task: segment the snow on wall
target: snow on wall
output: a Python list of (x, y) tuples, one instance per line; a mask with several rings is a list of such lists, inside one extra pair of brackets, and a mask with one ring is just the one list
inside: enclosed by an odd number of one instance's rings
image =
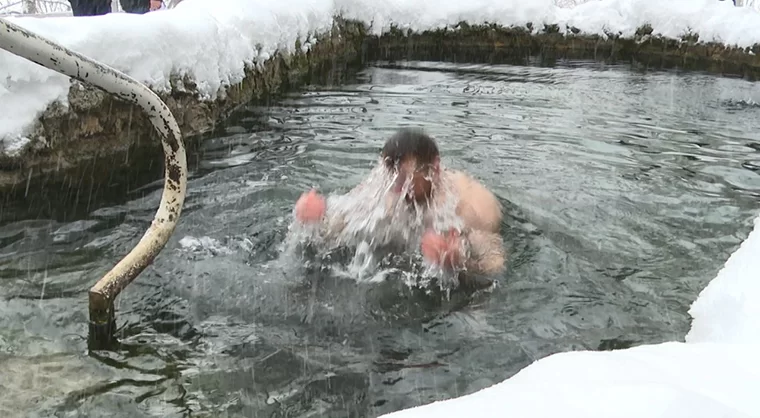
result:
[[(278, 50), (288, 52), (294, 50), (297, 38), (307, 42), (307, 36), (326, 31), (332, 26), (333, 9), (331, 0), (292, 0), (276, 2), (261, 0), (229, 0), (223, 5), (212, 0), (185, 0), (175, 8), (139, 15), (120, 13), (89, 17), (52, 17), (48, 18), (20, 17), (7, 18), (12, 22), (124, 72), (160, 92), (168, 91), (170, 74), (188, 75), (197, 82), (199, 91), (205, 98), (213, 99), (222, 87), (243, 81), (245, 65), (264, 61)], [(68, 78), (5, 51), (0, 51), (0, 121), (0, 152), (11, 155), (19, 151), (28, 140), (24, 137), (25, 131), (48, 105), (57, 99), (65, 103), (69, 85)]]

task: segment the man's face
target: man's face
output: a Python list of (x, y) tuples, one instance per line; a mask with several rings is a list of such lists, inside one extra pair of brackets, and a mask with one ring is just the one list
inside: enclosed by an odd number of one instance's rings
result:
[(407, 158), (391, 169), (391, 174), (398, 174), (395, 181), (393, 189), (393, 193), (402, 193), (406, 184), (409, 184), (409, 188), (406, 193), (406, 200), (410, 202), (412, 201), (421, 202), (429, 198), (432, 190), (432, 184), (438, 169), (438, 159), (432, 164), (418, 164), (415, 158)]

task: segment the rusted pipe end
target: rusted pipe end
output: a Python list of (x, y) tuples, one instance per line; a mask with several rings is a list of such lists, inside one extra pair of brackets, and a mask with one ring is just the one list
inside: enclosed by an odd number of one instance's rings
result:
[(89, 350), (100, 350), (113, 348), (117, 343), (115, 332), (116, 328), (115, 311), (113, 301), (103, 294), (97, 291), (89, 290), (89, 319), (88, 346)]

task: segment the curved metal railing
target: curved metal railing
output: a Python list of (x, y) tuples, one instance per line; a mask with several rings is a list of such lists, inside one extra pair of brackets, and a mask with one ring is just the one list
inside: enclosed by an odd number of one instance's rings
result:
[(0, 18), (0, 48), (32, 61), (44, 67), (100, 88), (128, 102), (138, 105), (147, 113), (161, 140), (165, 157), (165, 182), (160, 204), (151, 225), (137, 245), (89, 290), (90, 347), (108, 347), (114, 340), (115, 322), (114, 301), (121, 291), (127, 286), (150, 264), (163, 248), (173, 232), (181, 212), (186, 193), (187, 177), (186, 154), (178, 124), (166, 104), (149, 88), (123, 73), (30, 32), (19, 26)]

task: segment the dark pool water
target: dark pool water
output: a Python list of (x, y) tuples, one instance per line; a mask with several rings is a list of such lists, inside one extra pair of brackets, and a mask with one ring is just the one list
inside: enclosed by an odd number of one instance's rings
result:
[[(118, 352), (86, 352), (87, 289), (136, 243), (151, 221), (161, 193), (157, 182), (128, 194), (118, 204), (95, 208), (77, 219), (38, 219), (32, 207), (26, 219), (0, 223), (0, 416), (53, 416), (366, 417), (472, 392), (505, 379), (538, 358), (557, 352), (582, 349), (603, 350), (683, 338), (689, 327), (688, 306), (750, 230), (760, 194), (760, 137), (758, 131), (760, 88), (749, 82), (700, 74), (652, 73), (591, 63), (568, 63), (552, 68), (414, 63), (397, 66), (378, 64), (361, 72), (352, 83), (327, 89), (314, 87), (286, 97), (268, 108), (252, 107), (241, 110), (194, 156), (186, 208), (172, 240), (156, 262), (120, 296), (117, 309), (124, 344)], [(421, 126), (438, 139), (446, 165), (471, 172), (497, 194), (505, 206), (504, 237), (510, 253), (509, 268), (493, 292), (448, 300), (410, 290), (397, 282), (370, 284), (306, 273), (295, 277), (275, 261), (290, 220), (292, 204), (301, 192), (315, 185), (324, 190), (346, 190), (367, 174), (384, 140), (399, 126)]]

